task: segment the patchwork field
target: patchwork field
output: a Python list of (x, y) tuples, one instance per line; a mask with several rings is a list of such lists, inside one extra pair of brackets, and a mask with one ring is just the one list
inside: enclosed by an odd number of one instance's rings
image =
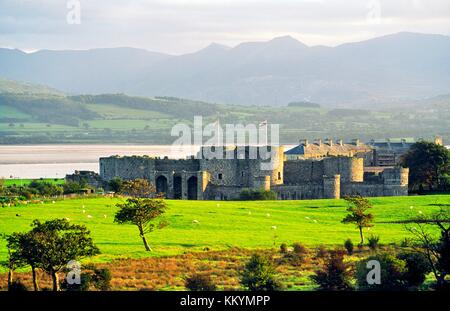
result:
[[(95, 242), (103, 253), (92, 260), (96, 262), (106, 262), (118, 258), (136, 258), (175, 255), (196, 251), (202, 251), (206, 248), (213, 250), (225, 250), (232, 247), (251, 249), (262, 249), (277, 248), (282, 243), (300, 242), (308, 246), (329, 245), (342, 245), (345, 239), (349, 238), (358, 243), (358, 232), (353, 225), (347, 225), (340, 223), (346, 212), (346, 204), (344, 200), (278, 201), (237, 202), (187, 201), (168, 201), (169, 207), (164, 217), (169, 224), (166, 228), (152, 232), (147, 237), (154, 251), (151, 253), (145, 252), (136, 227), (129, 225), (117, 225), (113, 221), (116, 210), (115, 204), (123, 200), (119, 198), (87, 198), (48, 202), (21, 206), (0, 208), (0, 234), (28, 230), (32, 221), (38, 219), (69, 218), (71, 222), (85, 225), (90, 229)], [(396, 222), (408, 219), (422, 213), (426, 214), (438, 210), (440, 206), (450, 204), (450, 195), (391, 197), (370, 199), (374, 206), (375, 226), (365, 233), (379, 235), (381, 244), (399, 243), (409, 236), (404, 224)], [(5, 243), (2, 239), (0, 246), (0, 261), (6, 258)]]

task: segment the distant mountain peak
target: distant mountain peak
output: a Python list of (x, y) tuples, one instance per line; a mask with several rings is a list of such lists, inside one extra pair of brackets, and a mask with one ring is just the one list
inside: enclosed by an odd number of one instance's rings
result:
[(228, 46), (213, 42), (214, 43), (209, 44), (208, 46), (204, 48), (197, 52), (214, 51), (226, 51), (232, 49), (229, 47)]
[(308, 46), (300, 41), (289, 35), (285, 35), (287, 36), (282, 36), (276, 37), (269, 41), (269, 43), (273, 44), (277, 44), (281, 45), (294, 47), (295, 46), (308, 47)]

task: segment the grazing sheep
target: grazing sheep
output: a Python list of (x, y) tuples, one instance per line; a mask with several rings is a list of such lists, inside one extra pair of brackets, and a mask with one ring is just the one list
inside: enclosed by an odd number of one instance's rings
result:
[(198, 224), (200, 222), (198, 220), (194, 220), (192, 221), (194, 224)]
[(277, 228), (277, 226), (272, 226), (271, 228), (274, 230), (278, 229)]
[(107, 218), (107, 215), (103, 215), (104, 218)]
[(16, 214), (16, 217), (21, 217), (21, 214)]
[(84, 215), (86, 212), (85, 210), (82, 211)]
[(87, 215), (88, 218), (93, 218), (93, 216), (91, 215)]
[(51, 202), (54, 204), (57, 202), (53, 201)]
[(272, 216), (268, 213), (265, 215), (268, 217)]

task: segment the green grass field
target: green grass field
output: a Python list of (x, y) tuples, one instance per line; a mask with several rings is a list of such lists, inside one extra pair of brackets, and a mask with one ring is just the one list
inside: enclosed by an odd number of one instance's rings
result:
[[(353, 225), (345, 225), (340, 222), (346, 213), (346, 203), (342, 200), (278, 201), (232, 202), (194, 201), (168, 201), (168, 210), (164, 217), (169, 223), (169, 227), (149, 233), (148, 239), (155, 252), (149, 253), (145, 252), (136, 228), (131, 225), (120, 225), (113, 223), (114, 216), (116, 209), (115, 204), (122, 200), (115, 198), (85, 198), (26, 205), (17, 207), (0, 208), (0, 233), (9, 233), (28, 230), (32, 221), (36, 219), (44, 220), (58, 218), (69, 218), (71, 222), (86, 225), (91, 231), (95, 242), (103, 253), (93, 260), (100, 263), (115, 258), (157, 256), (180, 254), (184, 252), (203, 250), (206, 246), (212, 250), (226, 249), (235, 246), (245, 248), (267, 248), (278, 247), (282, 242), (289, 243), (298, 241), (310, 246), (324, 245), (341, 245), (347, 237), (358, 243), (358, 232)], [(370, 199), (374, 206), (375, 226), (366, 232), (367, 237), (371, 234), (379, 235), (383, 244), (398, 243), (410, 236), (403, 224), (389, 223), (417, 216), (421, 212), (425, 214), (438, 210), (438, 204), (450, 204), (450, 195), (437, 195), (435, 196), (390, 197)], [(5, 241), (0, 242), (0, 261), (6, 258)]]
[(4, 181), (4, 185), (7, 186), (14, 186), (12, 185), (20, 186), (24, 186), (29, 184), (33, 181), (35, 180), (48, 182), (59, 185), (63, 185), (65, 182), (65, 180), (64, 179), (44, 178), (42, 179), (5, 179)]

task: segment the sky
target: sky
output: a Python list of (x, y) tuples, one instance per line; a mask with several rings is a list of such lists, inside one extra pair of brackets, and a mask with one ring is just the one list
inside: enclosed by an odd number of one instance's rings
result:
[(384, 35), (404, 31), (450, 35), (450, 0), (228, 0), (0, 0), (0, 47), (9, 48), (16, 48), (29, 52), (41, 49), (85, 49), (128, 46), (176, 55), (194, 52), (214, 42), (229, 46), (235, 46), (242, 42), (255, 41), (266, 41), (275, 37), (289, 35), (310, 46), (317, 45), (335, 46), (343, 43), (360, 41)]

